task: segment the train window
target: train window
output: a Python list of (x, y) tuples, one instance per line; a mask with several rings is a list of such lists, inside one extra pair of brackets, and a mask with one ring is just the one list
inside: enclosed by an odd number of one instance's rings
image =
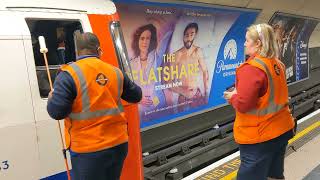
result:
[(75, 32), (83, 31), (81, 25), (79, 21), (69, 20), (55, 20), (33, 19), (26, 19), (27, 24), (31, 34), (34, 58), (36, 67), (36, 71), (38, 82), (40, 94), (41, 98), (46, 98), (50, 91), (50, 87), (46, 70), (43, 54), (40, 53), (40, 46), (38, 40), (38, 36), (44, 36), (48, 50), (47, 56), (49, 67), (50, 74), (53, 82), (61, 65), (74, 61), (76, 59), (74, 37)]
[(320, 68), (320, 24), (318, 24), (315, 28), (310, 37), (309, 44), (309, 52), (310, 70), (311, 70), (315, 69)]
[(110, 29), (113, 39), (113, 43), (114, 41), (117, 56), (119, 65), (121, 70), (126, 73), (127, 73), (130, 79), (133, 80), (131, 72), (131, 68), (128, 59), (127, 50), (125, 45), (121, 28), (119, 22), (112, 22), (110, 25)]

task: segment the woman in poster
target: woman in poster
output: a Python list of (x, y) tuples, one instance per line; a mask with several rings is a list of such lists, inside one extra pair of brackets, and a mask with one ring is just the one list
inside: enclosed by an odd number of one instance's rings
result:
[(152, 81), (148, 81), (149, 76), (150, 74), (150, 70), (157, 72), (157, 67), (160, 65), (157, 65), (156, 60), (157, 56), (156, 52), (157, 46), (157, 30), (154, 25), (148, 24), (138, 28), (135, 32), (133, 36), (132, 47), (134, 54), (134, 58), (130, 60), (132, 70), (137, 78), (136, 83), (142, 88), (143, 96), (141, 102), (139, 103), (139, 107), (140, 117), (142, 121), (151, 120), (156, 113), (157, 108), (163, 107), (165, 104), (165, 99), (161, 90), (155, 90), (156, 82)]

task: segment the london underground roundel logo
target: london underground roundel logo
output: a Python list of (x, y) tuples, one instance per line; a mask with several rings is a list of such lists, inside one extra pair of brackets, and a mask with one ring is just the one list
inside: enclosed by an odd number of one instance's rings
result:
[(108, 80), (108, 79), (104, 74), (100, 73), (99, 73), (96, 78), (96, 82), (101, 86), (105, 86), (107, 84)]

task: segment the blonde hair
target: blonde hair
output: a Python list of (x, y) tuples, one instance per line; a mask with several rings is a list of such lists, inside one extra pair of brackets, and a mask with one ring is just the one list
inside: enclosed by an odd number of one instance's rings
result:
[(257, 42), (259, 40), (261, 43), (261, 45), (258, 51), (257, 52), (260, 56), (268, 58), (278, 58), (279, 56), (279, 49), (275, 36), (273, 28), (269, 25), (264, 23), (262, 24), (252, 25), (247, 29), (247, 33), (250, 39), (251, 39), (255, 42)]

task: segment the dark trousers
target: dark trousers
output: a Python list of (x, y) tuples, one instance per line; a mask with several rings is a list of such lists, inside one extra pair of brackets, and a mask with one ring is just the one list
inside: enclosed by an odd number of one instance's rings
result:
[(125, 159), (127, 155), (128, 147), (128, 142), (105, 150), (91, 153), (71, 153), (72, 171), (72, 180), (119, 180), (120, 178), (122, 167)]
[(239, 144), (241, 164), (237, 176), (237, 180), (266, 180), (267, 177), (279, 179), (284, 179), (284, 161), (286, 149), (289, 140), (293, 135), (292, 129), (291, 130), (276, 138), (262, 143), (252, 144)]

